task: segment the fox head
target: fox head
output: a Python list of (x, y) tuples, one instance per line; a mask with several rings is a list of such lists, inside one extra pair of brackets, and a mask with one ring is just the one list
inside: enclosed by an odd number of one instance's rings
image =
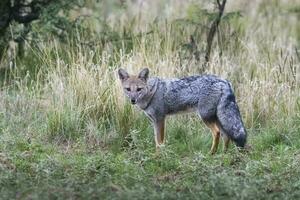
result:
[(135, 104), (141, 100), (148, 94), (149, 90), (147, 85), (147, 81), (149, 76), (149, 69), (147, 68), (142, 69), (138, 75), (137, 76), (131, 75), (128, 74), (125, 70), (121, 68), (121, 69), (118, 70), (119, 79), (121, 80), (122, 86), (125, 94), (130, 100), (132, 104)]

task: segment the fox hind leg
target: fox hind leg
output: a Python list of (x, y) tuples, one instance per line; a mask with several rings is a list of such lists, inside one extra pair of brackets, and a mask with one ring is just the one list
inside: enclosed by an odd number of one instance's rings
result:
[(211, 129), (213, 140), (210, 152), (211, 154), (215, 154), (218, 148), (220, 137), (220, 130), (219, 126), (217, 122), (205, 122), (206, 125)]
[(223, 140), (223, 145), (224, 143), (223, 150), (225, 152), (227, 152), (230, 142), (230, 138), (226, 135), (226, 132), (225, 134), (222, 130), (221, 133)]
[(216, 115), (217, 107), (217, 101), (219, 97), (219, 96), (217, 93), (216, 95), (210, 94), (211, 95), (208, 99), (208, 97), (203, 98), (202, 100), (198, 102), (198, 112), (200, 116), (204, 122), (211, 130), (212, 135), (213, 139), (210, 153), (212, 154), (216, 153), (218, 146), (220, 138), (220, 133), (221, 131), (220, 124)]

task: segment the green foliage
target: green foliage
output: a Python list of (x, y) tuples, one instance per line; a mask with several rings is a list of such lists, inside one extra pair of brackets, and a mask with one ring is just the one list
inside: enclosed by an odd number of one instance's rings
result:
[(199, 24), (200, 22), (204, 22), (206, 21), (211, 22), (217, 17), (218, 13), (216, 12), (212, 12), (206, 9), (204, 9), (198, 4), (190, 4), (187, 10), (187, 19), (196, 24)]
[(55, 36), (61, 39), (61, 41), (66, 41), (68, 36), (73, 34), (75, 28), (81, 28), (80, 26), (76, 26), (76, 21), (72, 21), (69, 17), (69, 11), (75, 7), (78, 6), (83, 6), (83, 3), (79, 1), (68, 0), (66, 1), (60, 1), (55, 3), (51, 3), (42, 9), (41, 15), (39, 19), (35, 24), (35, 31), (39, 31), (40, 36), (41, 35), (48, 36)]
[(74, 109), (73, 109), (66, 106), (59, 110), (50, 110), (47, 114), (47, 134), (49, 135), (50, 139), (55, 139), (63, 142), (68, 140), (72, 140), (76, 139), (80, 135), (83, 124), (83, 119), (81, 113)]
[(225, 21), (233, 19), (242, 17), (242, 15), (240, 11), (237, 11), (233, 12), (229, 12), (225, 14), (224, 15), (222, 19), (222, 20), (226, 20)]

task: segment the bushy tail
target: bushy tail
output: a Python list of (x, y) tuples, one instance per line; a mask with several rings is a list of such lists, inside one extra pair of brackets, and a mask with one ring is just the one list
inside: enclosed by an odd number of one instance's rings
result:
[(219, 102), (217, 109), (217, 116), (223, 130), (228, 137), (235, 142), (235, 144), (239, 147), (245, 147), (246, 142), (247, 138), (247, 134), (242, 121), (239, 109), (235, 100), (235, 97), (231, 89), (224, 93)]

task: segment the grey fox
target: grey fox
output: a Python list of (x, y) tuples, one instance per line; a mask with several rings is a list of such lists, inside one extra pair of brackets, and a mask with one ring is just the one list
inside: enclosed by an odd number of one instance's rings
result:
[(175, 114), (181, 112), (197, 111), (204, 122), (212, 131), (213, 140), (211, 148), (211, 155), (217, 151), (220, 135), (222, 135), (224, 143), (224, 151), (226, 151), (231, 139), (239, 147), (244, 148), (247, 136), (235, 98), (232, 88), (229, 82), (216, 76), (212, 75), (191, 76), (179, 79), (163, 79), (155, 77), (149, 79), (149, 69), (145, 68), (136, 76), (129, 75), (124, 69), (118, 69), (118, 74), (122, 84), (125, 94), (130, 100), (132, 104), (136, 104), (148, 117), (151, 121), (154, 127), (155, 139), (156, 147), (159, 148), (164, 142), (165, 135), (164, 131), (165, 127), (165, 119), (167, 115)]

